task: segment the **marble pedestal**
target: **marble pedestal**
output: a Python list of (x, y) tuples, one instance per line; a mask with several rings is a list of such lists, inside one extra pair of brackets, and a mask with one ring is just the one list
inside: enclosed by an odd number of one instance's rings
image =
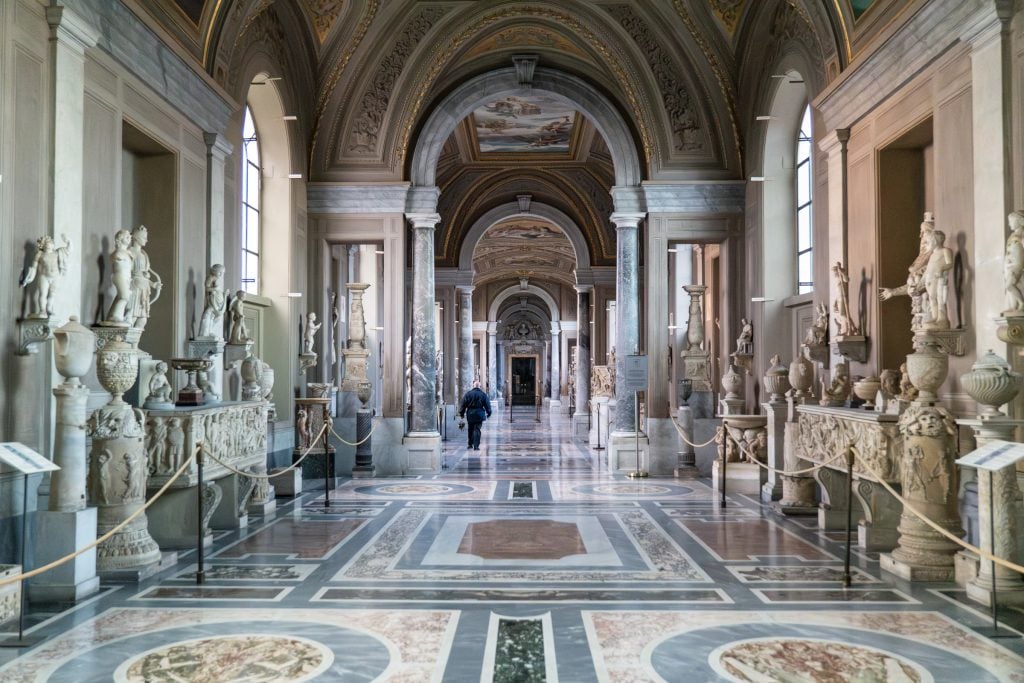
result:
[[(188, 488), (168, 490), (157, 504), (151, 507), (149, 513), (151, 533), (162, 548), (179, 550), (194, 549), (198, 541), (197, 524), (199, 513), (196, 499), (197, 485)], [(210, 518), (221, 501), (223, 496), (222, 490), (215, 482), (204, 482), (203, 519), (203, 547), (210, 547), (213, 542), (213, 535), (209, 525)]]
[[(651, 473), (650, 452), (650, 443), (648, 435), (642, 431), (637, 439), (636, 432), (612, 431), (607, 447), (608, 467), (612, 472), (627, 473), (637, 469)], [(636, 457), (639, 451), (639, 459)]]
[(240, 401), (242, 397), (242, 389), (243, 383), (240, 372), (240, 364), (252, 351), (255, 342), (251, 341), (240, 343), (225, 343), (223, 357), (222, 396), (223, 400)]
[[(17, 582), (0, 587), (0, 625), (16, 622), (21, 613), (21, 583)], [(22, 565), (14, 564), (0, 564), (0, 579), (5, 579), (22, 573)]]
[[(66, 512), (45, 511), (41, 510), (35, 513), (36, 533), (35, 566), (43, 566), (83, 547), (95, 540), (97, 533), (97, 508), (86, 508), (81, 510)], [(96, 552), (93, 548), (74, 559), (29, 580), (28, 596), (31, 602), (77, 602), (96, 593), (99, 588), (99, 578), (96, 573)]]
[[(588, 442), (591, 448), (599, 445), (603, 448), (607, 448), (608, 442), (610, 438), (609, 425), (609, 409), (608, 404), (610, 399), (606, 396), (599, 396), (591, 398), (588, 438)], [(600, 435), (600, 442), (597, 440)], [(600, 434), (597, 432), (600, 428)]]
[[(774, 505), (781, 514), (788, 516), (809, 516), (817, 514), (816, 483), (810, 473), (782, 476), (782, 498)], [(784, 466), (787, 471), (805, 470), (810, 464), (800, 458), (797, 451), (797, 439), (799, 424), (795, 418), (795, 400), (790, 398), (789, 416), (784, 425)]]
[[(273, 484), (277, 496), (294, 497), (302, 492), (302, 473), (300, 469), (295, 469), (283, 474), (274, 477), (270, 480)], [(276, 468), (269, 473), (273, 475), (284, 470), (286, 468)]]
[(376, 469), (373, 462), (371, 430), (372, 430), (372, 414), (369, 409), (363, 408), (358, 411), (356, 417), (356, 438), (355, 463), (352, 469), (352, 478), (371, 478), (375, 475)]
[[(761, 488), (764, 482), (763, 469), (754, 463), (731, 462), (726, 464), (725, 484), (726, 494), (746, 494), (756, 496), (760, 495)], [(712, 465), (712, 489), (717, 492), (721, 491), (721, 468), (722, 464), (720, 460), (716, 460)]]
[[(785, 401), (772, 401), (761, 404), (767, 417), (767, 464), (777, 470), (785, 470), (785, 429), (788, 407)], [(775, 471), (767, 471), (767, 479), (760, 493), (762, 502), (769, 504), (782, 498), (782, 476)]]
[(406, 474), (436, 474), (441, 472), (441, 438), (439, 433), (433, 432), (409, 432), (402, 440), (407, 453)]
[(328, 430), (324, 435), (320, 434), (326, 420), (330, 420), (329, 410), (330, 397), (309, 397), (295, 400), (296, 411), (303, 410), (307, 413), (307, 427), (309, 438), (312, 442), (304, 446), (300, 434), (296, 433), (295, 446), (292, 453), (292, 463), (296, 462), (308, 451), (309, 455), (302, 460), (301, 471), (304, 479), (322, 482), (327, 478), (329, 487), (333, 489), (336, 484), (336, 450), (328, 436), (332, 425), (328, 425)]
[(720, 400), (720, 411), (722, 416), (741, 415), (746, 414), (745, 405), (745, 401), (741, 398), (724, 398)]
[(209, 521), (210, 527), (220, 530), (231, 530), (248, 528), (248, 504), (256, 484), (253, 479), (236, 474), (230, 474), (217, 482), (223, 493), (220, 504), (215, 507)]
[(694, 418), (693, 409), (687, 405), (677, 408), (676, 420), (682, 434), (677, 436), (679, 446), (678, 461), (674, 474), (677, 478), (691, 479), (699, 476), (699, 471), (696, 465), (696, 453), (693, 446), (685, 440), (698, 444), (694, 432)]

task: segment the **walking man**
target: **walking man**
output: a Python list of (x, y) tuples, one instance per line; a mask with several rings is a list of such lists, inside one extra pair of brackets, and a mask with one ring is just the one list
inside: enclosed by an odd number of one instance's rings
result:
[(473, 387), (463, 396), (459, 412), (460, 418), (465, 418), (468, 423), (468, 447), (474, 450), (479, 450), (481, 434), (481, 428), (483, 421), (491, 416), (491, 407), (489, 399), (485, 392), (480, 388), (481, 384), (478, 380), (473, 382)]

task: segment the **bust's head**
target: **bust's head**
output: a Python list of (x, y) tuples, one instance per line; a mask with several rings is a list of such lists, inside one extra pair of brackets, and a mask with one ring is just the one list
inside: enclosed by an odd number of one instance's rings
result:
[(148, 230), (145, 225), (140, 225), (132, 231), (132, 238), (141, 246), (145, 246), (148, 242)]

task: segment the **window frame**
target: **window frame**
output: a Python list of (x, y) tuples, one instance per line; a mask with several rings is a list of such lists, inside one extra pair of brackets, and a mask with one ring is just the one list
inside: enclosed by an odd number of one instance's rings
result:
[[(242, 135), (241, 193), (240, 239), (240, 286), (247, 294), (260, 295), (260, 272), (262, 231), (261, 227), (262, 172), (260, 162), (259, 136), (251, 108), (247, 103), (244, 113)], [(257, 185), (254, 198), (249, 187), (250, 180), (254, 175)], [(255, 230), (255, 245), (250, 244), (250, 237), (253, 229)], [(254, 265), (255, 273), (248, 272), (250, 262)], [(255, 213), (255, 226), (250, 225), (250, 218)], [(251, 135), (245, 135), (251, 127)], [(255, 198), (255, 205), (251, 202)]]
[[(814, 292), (814, 259), (813, 251), (814, 241), (813, 190), (813, 129), (811, 108), (809, 104), (803, 110), (795, 145), (796, 150), (794, 172), (794, 208), (795, 224), (796, 283), (797, 295)], [(801, 280), (800, 262), (805, 254), (810, 262), (810, 280)], [(806, 187), (806, 201), (800, 202), (800, 175), (806, 171), (807, 180)], [(806, 245), (802, 240), (801, 229), (801, 219), (805, 215), (808, 228)], [(806, 143), (807, 154), (805, 157), (801, 157), (801, 148)]]

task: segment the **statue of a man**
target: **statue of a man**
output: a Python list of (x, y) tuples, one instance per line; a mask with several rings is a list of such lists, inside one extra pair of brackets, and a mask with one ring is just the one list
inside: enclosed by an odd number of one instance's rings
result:
[(220, 264), (214, 264), (210, 268), (205, 281), (205, 294), (204, 307), (201, 318), (197, 338), (202, 339), (221, 339), (223, 331), (223, 317), (226, 305), (226, 296), (223, 284), (223, 277), (226, 269)]
[(1007, 308), (1002, 314), (1006, 316), (1024, 315), (1024, 211), (1015, 211), (1008, 215), (1010, 234), (1007, 239), (1003, 265), (1004, 286), (1007, 297)]
[(945, 236), (943, 232), (937, 230), (932, 232), (932, 250), (924, 273), (924, 282), (928, 300), (930, 320), (923, 325), (927, 329), (949, 329), (950, 325), (947, 311), (948, 289), (948, 281), (947, 274), (953, 266), (954, 260), (952, 250), (944, 245)]
[(837, 297), (833, 304), (833, 312), (835, 313), (839, 336), (854, 336), (859, 334), (859, 327), (853, 320), (849, 310), (849, 277), (842, 263), (837, 261), (831, 268), (837, 289)]
[(242, 290), (238, 290), (235, 297), (232, 301), (230, 308), (230, 316), (229, 343), (239, 344), (243, 344), (250, 341), (245, 323), (245, 303), (246, 293)]
[(303, 353), (309, 354), (313, 352), (313, 348), (315, 341), (315, 335), (322, 325), (317, 322), (317, 316), (315, 312), (311, 312), (307, 315), (305, 328), (303, 336)]
[(45, 319), (53, 316), (53, 301), (59, 278), (66, 273), (68, 255), (72, 245), (66, 236), (62, 236), (63, 245), (57, 248), (51, 236), (43, 236), (36, 241), (36, 251), (33, 261), (19, 283), (23, 287), (31, 286), (29, 298), (29, 312), (27, 317), (31, 319)]
[(132, 283), (132, 297), (129, 306), (129, 320), (135, 328), (144, 329), (150, 316), (150, 305), (159, 298), (162, 287), (162, 281), (159, 275), (152, 270), (150, 264), (150, 259), (144, 248), (148, 242), (148, 229), (143, 225), (139, 225), (132, 233), (131, 251), (133, 258)]
[(923, 327), (925, 287), (924, 275), (933, 247), (934, 218), (932, 212), (926, 212), (920, 228), (919, 254), (908, 268), (908, 277), (905, 284), (896, 288), (881, 288), (879, 292), (880, 301), (886, 301), (895, 296), (910, 296), (912, 304), (912, 329), (916, 331)]
[(114, 248), (110, 255), (111, 271), (111, 282), (115, 290), (115, 295), (105, 317), (101, 324), (116, 327), (128, 327), (128, 308), (132, 294), (133, 255), (129, 249), (132, 242), (132, 235), (126, 230), (119, 230), (114, 236)]
[(753, 346), (753, 329), (752, 322), (745, 317), (741, 319), (741, 331), (739, 336), (736, 341), (736, 354), (747, 355), (752, 354)]

